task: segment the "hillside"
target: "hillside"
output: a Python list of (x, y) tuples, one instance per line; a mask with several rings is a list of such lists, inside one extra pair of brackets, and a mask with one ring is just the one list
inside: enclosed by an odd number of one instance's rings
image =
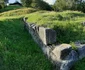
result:
[(37, 11), (36, 9), (30, 8), (20, 8), (22, 9), (13, 10), (1, 13), (0, 12), (0, 16), (5, 17), (18, 16), (26, 15), (27, 14)]
[[(17, 7), (16, 9), (13, 5), (12, 7), (8, 7), (8, 9), (4, 9), (2, 13), (0, 13), (0, 70), (51, 70), (53, 69), (53, 65), (50, 62), (43, 54), (41, 50), (38, 46), (33, 40), (30, 34), (24, 28), (24, 27), (23, 23), (21, 19), (24, 15), (24, 17), (28, 17), (28, 20), (26, 21), (31, 22), (37, 24), (37, 25), (51, 28), (55, 29), (57, 33), (57, 42), (60, 43), (67, 43), (74, 42), (80, 40), (85, 40), (85, 25), (84, 27), (81, 23), (85, 21), (85, 14), (81, 12), (75, 11), (67, 11), (61, 12), (39, 11), (35, 10), (37, 9), (29, 8)], [(71, 69), (74, 70), (85, 70), (85, 58), (75, 64), (75, 66)]]
[(43, 54), (41, 50), (38, 45), (34, 42), (31, 36), (28, 32), (28, 31), (25, 30), (24, 27), (23, 23), (21, 19), (24, 14), (32, 13), (32, 12), (36, 11), (36, 10), (29, 8), (22, 8), (20, 9), (7, 11), (2, 13), (0, 13), (0, 70), (52, 70), (53, 68), (52, 64), (47, 59)]

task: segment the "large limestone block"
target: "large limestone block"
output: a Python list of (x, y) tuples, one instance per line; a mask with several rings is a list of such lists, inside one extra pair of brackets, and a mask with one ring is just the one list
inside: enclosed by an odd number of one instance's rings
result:
[(56, 34), (55, 30), (47, 28), (41, 27), (39, 27), (39, 34), (40, 38), (45, 45), (52, 44), (56, 42)]
[(52, 52), (54, 57), (55, 54), (56, 59), (59, 60), (63, 60), (68, 56), (71, 51), (71, 45), (67, 44), (62, 44), (58, 46), (56, 46), (56, 47)]

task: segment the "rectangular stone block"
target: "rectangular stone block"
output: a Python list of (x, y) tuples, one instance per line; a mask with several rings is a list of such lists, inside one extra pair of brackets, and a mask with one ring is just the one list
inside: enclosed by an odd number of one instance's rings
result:
[(68, 56), (71, 51), (72, 48), (70, 44), (62, 44), (58, 46), (56, 46), (56, 47), (52, 52), (55, 56), (57, 60), (63, 60)]
[(39, 36), (43, 43), (46, 45), (52, 44), (56, 42), (56, 34), (55, 30), (47, 28), (41, 27), (39, 27)]

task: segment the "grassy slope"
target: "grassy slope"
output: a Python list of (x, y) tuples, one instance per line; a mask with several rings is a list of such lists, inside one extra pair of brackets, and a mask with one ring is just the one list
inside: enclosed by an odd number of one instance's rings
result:
[[(50, 60), (49, 62), (43, 54), (41, 50), (38, 46), (33, 40), (31, 36), (28, 32), (29, 31), (24, 30), (23, 23), (20, 19), (22, 17), (18, 15), (13, 17), (14, 16), (9, 17), (11, 16), (4, 17), (6, 16), (2, 17), (4, 15), (0, 16), (0, 70), (52, 70), (52, 66), (50, 62)], [(5, 16), (7, 14), (6, 12)]]
[(84, 38), (85, 34), (85, 27), (82, 26), (81, 23), (82, 22), (85, 20), (85, 14), (80, 12), (75, 11), (71, 11), (57, 12), (48, 12), (44, 11), (46, 12), (41, 11), (39, 12), (33, 13), (29, 15), (27, 15), (28, 19), (28, 22), (33, 22), (41, 26), (42, 25), (46, 27), (49, 27), (55, 29), (57, 33), (57, 41), (60, 43), (70, 43), (71, 41), (84, 40), (85, 40), (85, 36)]
[(0, 13), (1, 18), (2, 17), (6, 17), (17, 16), (23, 16), (30, 13), (37, 11), (38, 10), (36, 10), (32, 8), (20, 8), (22, 9), (13, 10), (6, 12)]

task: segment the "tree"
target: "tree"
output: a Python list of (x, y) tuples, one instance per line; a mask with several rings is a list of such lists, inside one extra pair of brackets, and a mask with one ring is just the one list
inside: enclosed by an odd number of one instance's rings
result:
[(27, 7), (31, 6), (32, 0), (21, 0), (23, 6)]
[(0, 9), (4, 8), (5, 6), (5, 0), (0, 0)]
[(5, 3), (8, 3), (10, 1), (8, 0), (4, 0)]
[(46, 10), (52, 10), (52, 8), (49, 4), (42, 0), (32, 0), (31, 8), (32, 7), (37, 9)]
[(81, 11), (85, 13), (85, 1), (79, 0), (79, 1), (77, 5), (77, 10)]
[(56, 10), (60, 11), (64, 10), (75, 9), (76, 7), (76, 1), (78, 0), (56, 0), (55, 4), (54, 4), (56, 8)]

